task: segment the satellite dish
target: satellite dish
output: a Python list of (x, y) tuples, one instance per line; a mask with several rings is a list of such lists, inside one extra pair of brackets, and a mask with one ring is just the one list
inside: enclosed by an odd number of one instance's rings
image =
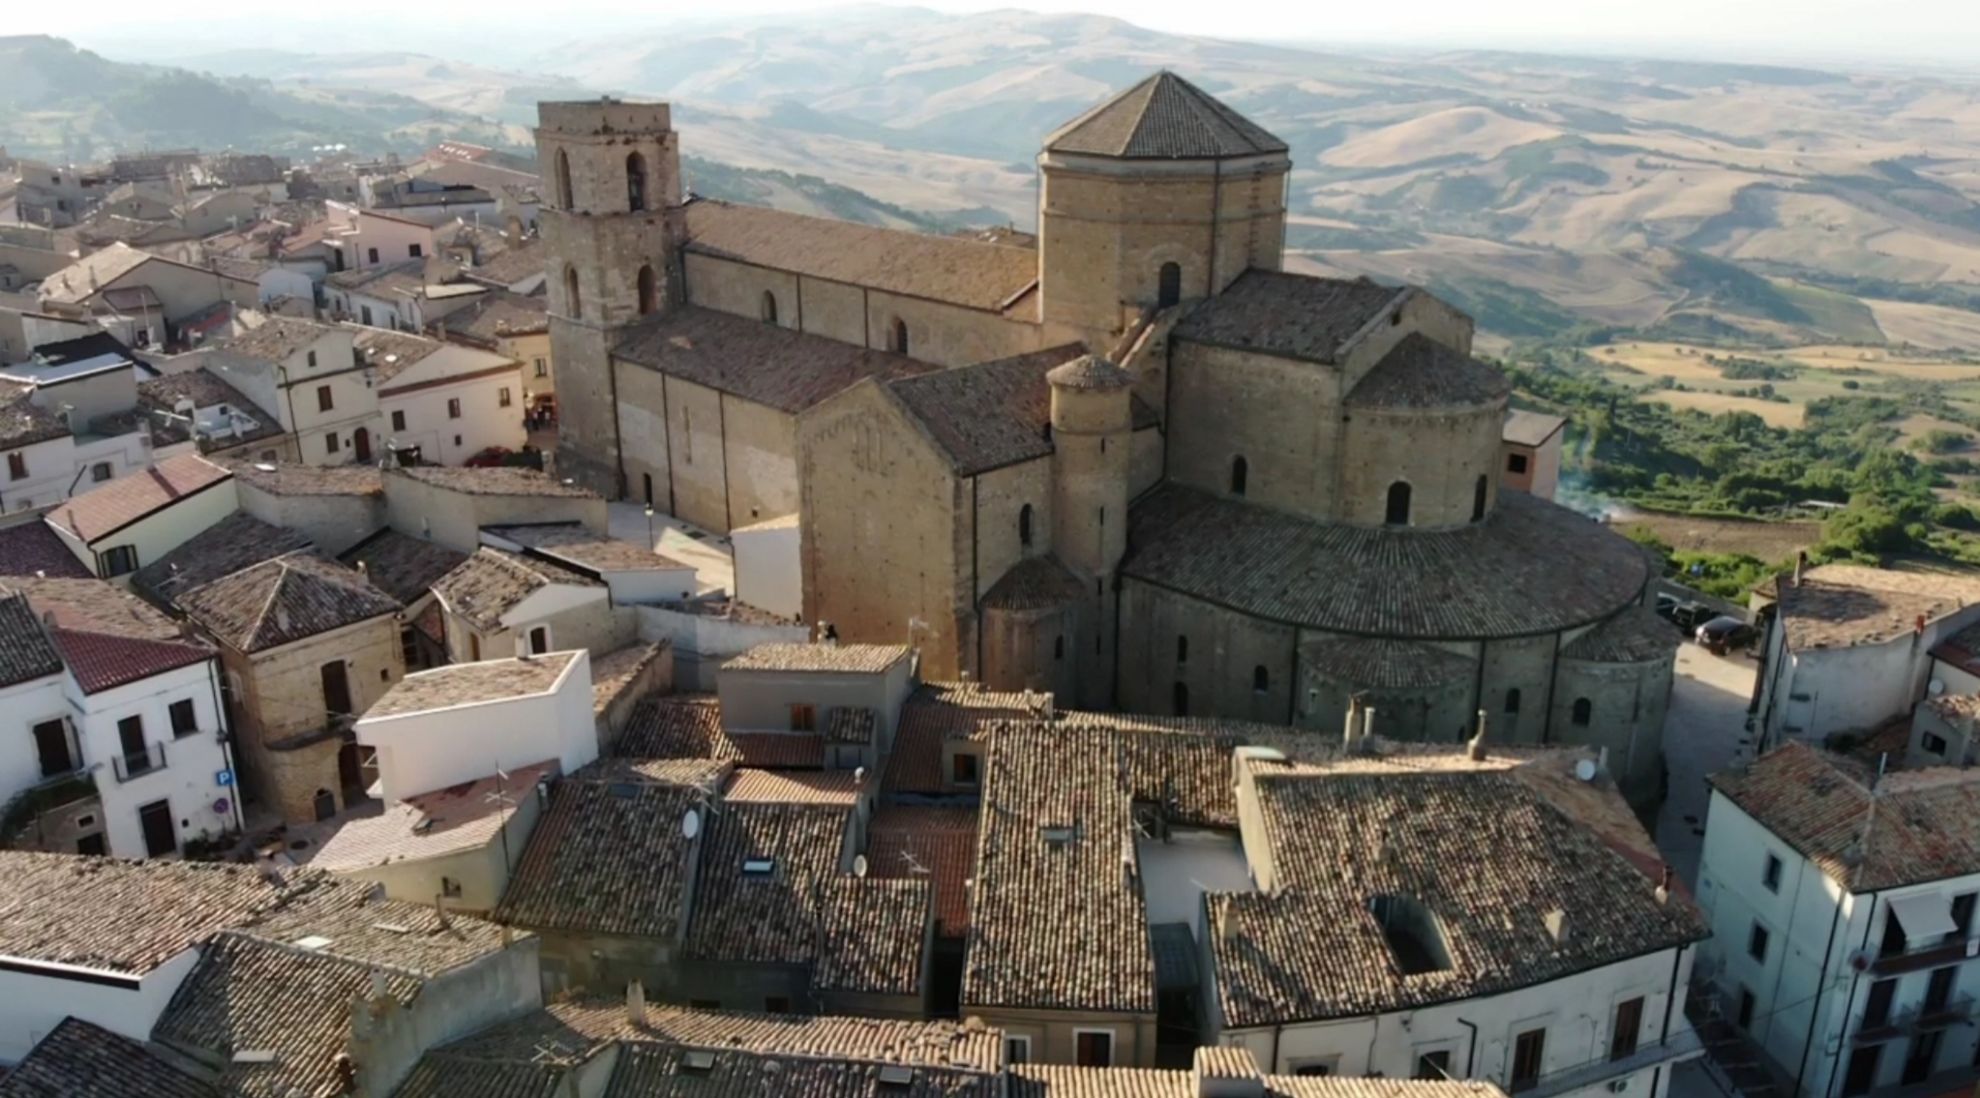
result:
[(866, 878), (869, 869), (868, 858), (863, 854), (855, 856), (852, 866), (853, 874), (858, 878)]
[(1940, 679), (1932, 679), (1928, 685), (1928, 694), (1933, 697), (1941, 696), (1945, 692), (1946, 688), (1945, 682)]
[(697, 810), (690, 808), (685, 813), (681, 822), (681, 830), (684, 838), (693, 839), (698, 835), (701, 824), (700, 814)]
[(1584, 782), (1592, 782), (1596, 777), (1598, 769), (1594, 761), (1587, 759), (1579, 759), (1575, 765), (1575, 775)]

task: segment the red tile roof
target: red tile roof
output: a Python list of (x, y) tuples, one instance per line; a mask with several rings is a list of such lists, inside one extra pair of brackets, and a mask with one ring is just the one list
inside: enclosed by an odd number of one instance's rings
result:
[(868, 833), (868, 876), (879, 879), (905, 878), (931, 881), (934, 888), (938, 934), (960, 938), (969, 926), (969, 898), (966, 882), (973, 868), (977, 838), (977, 814), (973, 807), (883, 806), (870, 821)]
[(90, 578), (92, 574), (57, 535), (42, 522), (24, 522), (0, 530), (0, 575), (15, 576), (32, 576), (39, 572), (49, 577)]
[(232, 472), (196, 454), (181, 454), (77, 496), (50, 514), (47, 520), (67, 530), (85, 542), (93, 542), (178, 501), (231, 478)]
[(85, 693), (93, 694), (211, 658), (213, 652), (193, 644), (113, 635), (56, 628), (50, 634), (65, 663)]

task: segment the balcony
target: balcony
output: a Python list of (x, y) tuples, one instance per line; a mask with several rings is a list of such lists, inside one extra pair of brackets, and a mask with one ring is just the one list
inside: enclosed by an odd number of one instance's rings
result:
[(141, 751), (112, 756), (113, 768), (117, 781), (123, 783), (164, 768), (166, 764), (164, 743), (150, 744)]
[(1890, 1012), (1882, 1019), (1872, 1020), (1859, 1017), (1851, 1035), (1852, 1043), (1871, 1044), (1959, 1024), (1973, 1018), (1975, 1013), (1975, 997), (1969, 993), (1950, 997), (1936, 1004), (1928, 1002), (1915, 1003)]
[(1519, 1090), (1523, 1098), (1549, 1098), (1613, 1081), (1653, 1067), (1692, 1059), (1704, 1054), (1704, 1045), (1697, 1031), (1688, 1025), (1661, 1042), (1639, 1045), (1635, 1052), (1615, 1059), (1585, 1064), (1540, 1077), (1535, 1083)]
[(1967, 932), (1955, 932), (1939, 940), (1893, 952), (1880, 954), (1870, 964), (1870, 971), (1877, 976), (1894, 975), (1952, 964), (1980, 955), (1980, 937)]

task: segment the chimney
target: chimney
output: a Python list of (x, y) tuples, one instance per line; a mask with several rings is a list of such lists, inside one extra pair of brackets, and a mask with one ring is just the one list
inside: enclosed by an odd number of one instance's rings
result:
[(450, 929), (450, 925), (444, 905), (444, 895), (436, 895), (434, 902), (437, 920), (442, 929)]
[(1661, 869), (1660, 882), (1655, 890), (1655, 898), (1660, 905), (1667, 904), (1670, 897), (1673, 877), (1673, 871), (1670, 865), (1666, 862)]
[(1927, 616), (1921, 613), (1916, 616), (1915, 623), (1915, 633), (1922, 635), (1925, 630), (1927, 622)]
[(643, 1029), (647, 1024), (646, 1002), (642, 981), (634, 980), (628, 984), (626, 994), (626, 1005), (628, 1019), (633, 1026)]
[(1564, 910), (1557, 908), (1547, 912), (1544, 920), (1548, 935), (1557, 946), (1563, 946), (1567, 943), (1569, 931), (1566, 914)]
[(1798, 588), (1802, 585), (1804, 574), (1807, 565), (1808, 557), (1806, 550), (1798, 551), (1792, 582), (1793, 586)]
[(1488, 715), (1484, 707), (1477, 710), (1476, 732), (1467, 745), (1467, 757), (1473, 762), (1483, 762), (1487, 756)]
[(1253, 1054), (1244, 1046), (1198, 1046), (1193, 1057), (1193, 1073), (1196, 1084), (1196, 1098), (1265, 1098), (1265, 1079)]
[(1350, 698), (1345, 720), (1343, 747), (1347, 754), (1357, 754), (1361, 747), (1362, 725), (1362, 702), (1358, 695)]

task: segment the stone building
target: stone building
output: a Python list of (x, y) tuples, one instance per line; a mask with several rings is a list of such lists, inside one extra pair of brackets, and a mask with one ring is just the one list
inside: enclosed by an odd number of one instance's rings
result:
[(971, 677), (997, 689), (1053, 690), (1063, 704), (1338, 728), (1358, 694), (1389, 738), (1458, 741), (1483, 709), (1506, 741), (1604, 746), (1632, 799), (1655, 797), (1662, 779), (1661, 734), (1676, 636), (1640, 611), (1651, 565), (1633, 545), (1544, 498), (1548, 470), (1528, 468), (1530, 493), (1506, 488), (1509, 444), (1538, 452), (1559, 439), (1509, 415), (1506, 377), (1471, 356), (1472, 320), (1424, 290), (1282, 272), (1289, 146), (1181, 78), (1163, 71), (1048, 135), (1040, 155), (1039, 233), (1033, 245), (934, 237), (680, 197), (677, 141), (664, 104), (544, 103), (537, 135), (548, 200), (542, 212), (563, 425), (559, 469), (590, 485), (720, 531), (798, 513), (804, 620), (831, 622), (847, 641), (914, 644), (929, 678)]

